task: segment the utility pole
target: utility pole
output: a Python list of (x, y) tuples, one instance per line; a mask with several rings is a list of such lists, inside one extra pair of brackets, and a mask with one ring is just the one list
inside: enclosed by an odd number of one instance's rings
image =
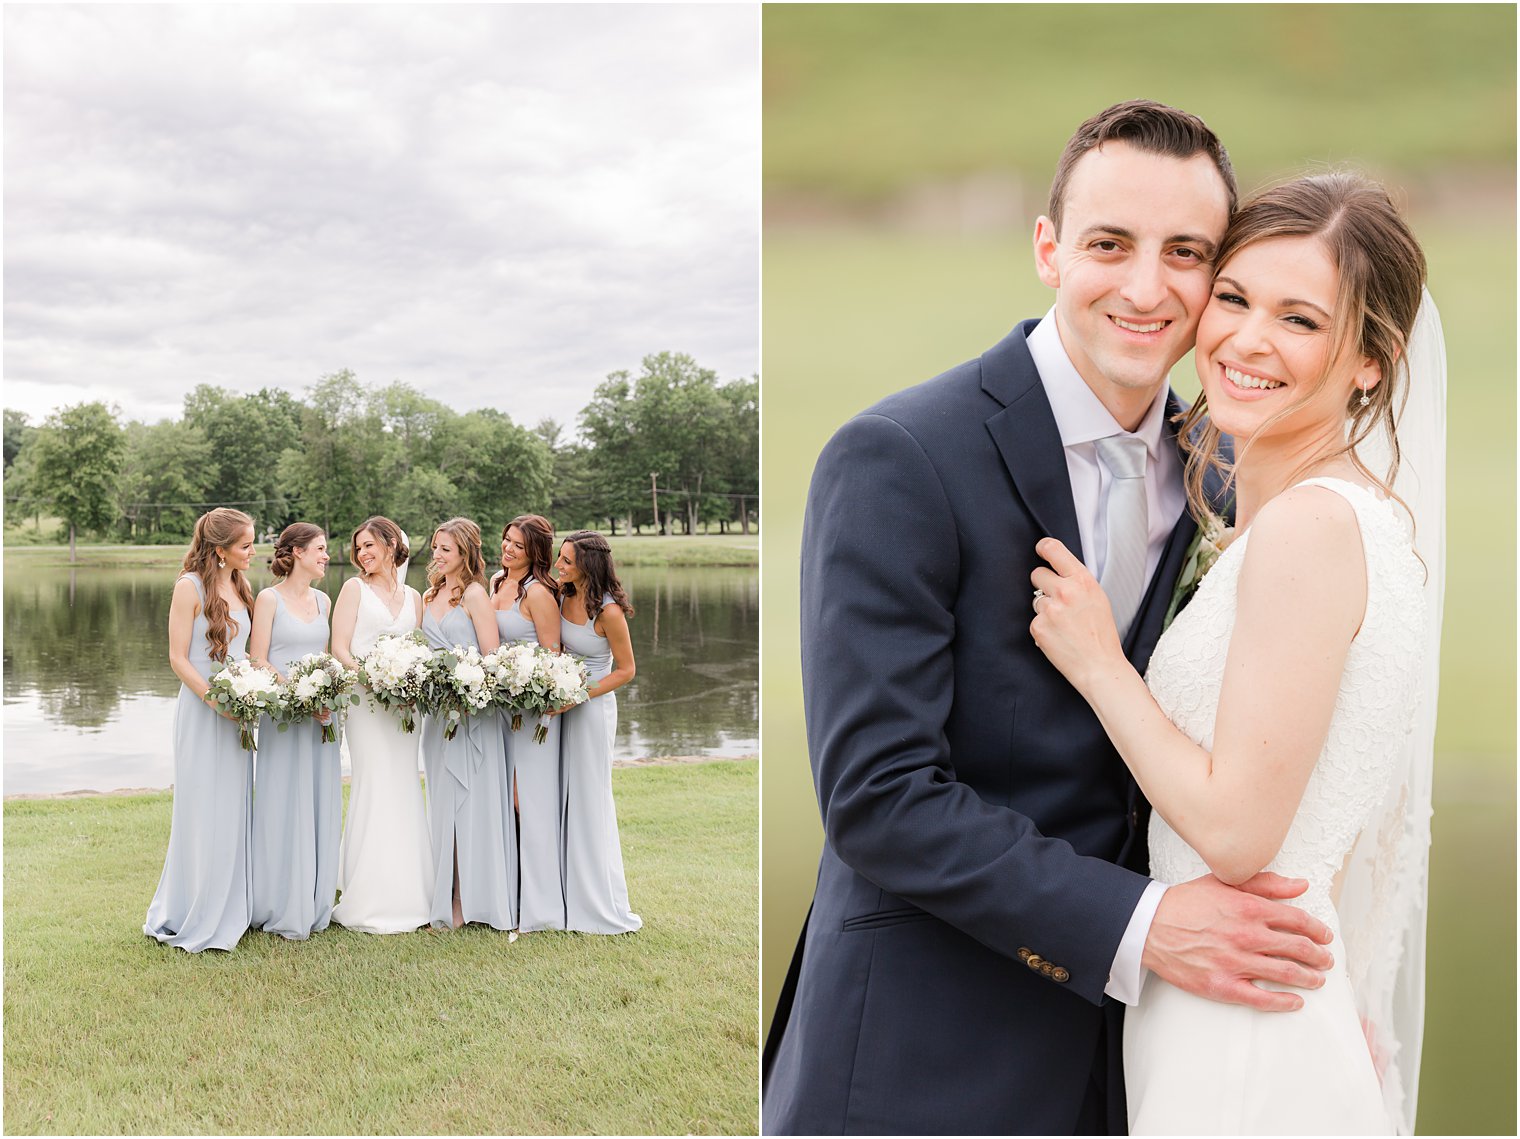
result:
[(658, 499), (656, 481), (658, 476), (658, 472), (653, 472), (650, 474), (651, 482), (651, 489), (654, 520), (657, 534), (660, 533), (660, 518), (658, 506)]

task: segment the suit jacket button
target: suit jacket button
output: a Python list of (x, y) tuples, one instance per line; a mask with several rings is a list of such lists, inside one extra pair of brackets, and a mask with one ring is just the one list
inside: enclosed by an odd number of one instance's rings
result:
[(1042, 963), (1042, 958), (1032, 953), (1026, 961), (1026, 963), (1032, 970), (1039, 971)]
[(1017, 951), (1018, 959), (1022, 962), (1027, 962), (1032, 954), (1032, 951), (1026, 947), (1020, 947)]
[(1055, 967), (1049, 961), (1042, 961), (1040, 968), (1041, 973), (1047, 976), (1053, 975)]
[(1130, 815), (1130, 824), (1132, 829), (1138, 829), (1140, 820), (1140, 814), (1137, 808), (1131, 810)]
[(1051, 975), (1053, 980), (1057, 982), (1063, 983), (1069, 980), (1070, 975), (1068, 971), (1063, 968), (1056, 967)]

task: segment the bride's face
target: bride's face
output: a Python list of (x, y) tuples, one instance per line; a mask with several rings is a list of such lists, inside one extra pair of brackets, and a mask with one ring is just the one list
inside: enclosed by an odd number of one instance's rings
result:
[(386, 567), (394, 566), (394, 547), (386, 546), (368, 529), (360, 531), (354, 540), (355, 558), (362, 572), (367, 576), (372, 576)]
[(1290, 408), (1297, 409), (1270, 427), (1272, 436), (1313, 435), (1341, 430), (1352, 389), (1377, 384), (1377, 365), (1348, 353), (1335, 361), (1325, 382), (1320, 384), (1330, 358), (1333, 317), (1340, 276), (1321, 242), (1314, 237), (1272, 237), (1244, 247), (1217, 271), (1211, 298), (1199, 322), (1195, 357), (1211, 420), (1225, 433), (1239, 440), (1250, 439), (1267, 420)]

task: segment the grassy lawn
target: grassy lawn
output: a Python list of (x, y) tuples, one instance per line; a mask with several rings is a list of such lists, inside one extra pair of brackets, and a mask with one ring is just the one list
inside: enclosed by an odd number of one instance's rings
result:
[(614, 777), (631, 898), (646, 925), (638, 934), (612, 937), (536, 932), (514, 942), (485, 929), (378, 937), (332, 928), (301, 944), (250, 932), (234, 953), (189, 954), (159, 945), (139, 932), (168, 841), (169, 794), (5, 803), (5, 1126), (7, 1133), (455, 1133), (588, 1134), (753, 1133), (757, 1130), (756, 915), (758, 764), (716, 763), (618, 770)]
[[(666, 537), (651, 535), (623, 536), (609, 538), (616, 563), (621, 566), (650, 567), (753, 567), (759, 564), (759, 532), (753, 525), (751, 535), (677, 535)], [(80, 567), (101, 566), (176, 569), (181, 565), (186, 546), (129, 545), (81, 542), (77, 546)], [(26, 559), (30, 565), (68, 566), (68, 546), (49, 537), (46, 544), (31, 541), (36, 532), (30, 523), (5, 528), (5, 558)], [(49, 535), (57, 534), (56, 520), (44, 518), (41, 531)], [(488, 569), (492, 568), (493, 535), (486, 535)], [(272, 555), (273, 546), (257, 546), (256, 557), (266, 558)], [(425, 561), (425, 550), (419, 556)]]

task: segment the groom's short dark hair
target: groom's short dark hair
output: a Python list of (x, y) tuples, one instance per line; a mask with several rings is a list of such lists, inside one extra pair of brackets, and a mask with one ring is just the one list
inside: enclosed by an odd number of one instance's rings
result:
[(1051, 188), (1047, 213), (1059, 235), (1063, 201), (1072, 170), (1084, 154), (1108, 141), (1123, 141), (1142, 151), (1186, 160), (1200, 154), (1206, 154), (1217, 168), (1228, 193), (1230, 214), (1234, 214), (1239, 200), (1236, 179), (1227, 153), (1215, 134), (1196, 116), (1152, 100), (1136, 99), (1113, 105), (1086, 120), (1071, 137), (1059, 159)]

